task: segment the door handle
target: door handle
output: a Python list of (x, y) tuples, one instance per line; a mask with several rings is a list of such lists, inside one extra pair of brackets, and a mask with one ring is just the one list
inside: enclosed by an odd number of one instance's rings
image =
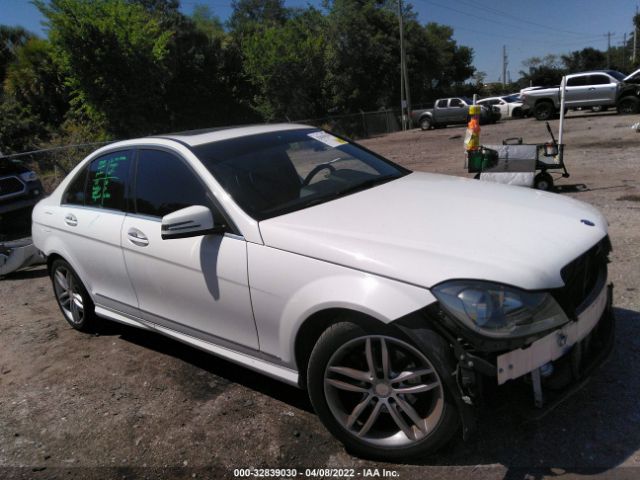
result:
[(590, 91), (595, 90), (597, 89), (594, 87), (590, 87), (588, 90)]
[(130, 228), (127, 233), (128, 239), (132, 244), (143, 247), (149, 245), (149, 241), (145, 234), (139, 230), (135, 228)]
[(74, 227), (78, 225), (78, 221), (74, 214), (70, 213), (69, 213), (65, 215), (64, 220), (67, 225)]

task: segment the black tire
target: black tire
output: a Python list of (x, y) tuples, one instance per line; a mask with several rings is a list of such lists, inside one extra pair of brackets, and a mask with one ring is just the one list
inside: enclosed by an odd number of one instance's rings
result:
[[(331, 326), (321, 335), (312, 351), (307, 372), (307, 383), (310, 399), (315, 411), (327, 429), (344, 444), (347, 450), (361, 457), (391, 461), (432, 453), (446, 444), (459, 431), (460, 419), (444, 378), (455, 369), (443, 359), (450, 358), (448, 346), (441, 337), (429, 343), (429, 352), (419, 348), (396, 331), (366, 329), (348, 322), (341, 322)], [(408, 381), (426, 382), (418, 388), (432, 387), (415, 394), (398, 391), (408, 387), (404, 381), (393, 381), (392, 373), (412, 371), (420, 377)], [(371, 380), (358, 380), (338, 371), (346, 369), (336, 364), (346, 365), (348, 370), (366, 375), (372, 372)], [(416, 363), (407, 363), (405, 368), (395, 369), (393, 364), (402, 365), (402, 351), (406, 354), (405, 361), (415, 355)], [(343, 379), (351, 385), (357, 384), (359, 391), (355, 392), (345, 389)], [(385, 354), (388, 359), (387, 366), (388, 376), (383, 375)], [(399, 429), (403, 418), (409, 433)], [(411, 421), (417, 417), (425, 423)], [(336, 387), (333, 383), (340, 383), (344, 386)], [(338, 379), (329, 377), (338, 375)], [(391, 379), (385, 384), (385, 378)]]
[(511, 116), (513, 117), (511, 118), (516, 118), (518, 119), (523, 118), (524, 115), (523, 112), (522, 108), (518, 108), (520, 107), (513, 109)]
[(598, 105), (599, 106), (593, 106), (589, 109), (593, 112), (598, 113), (596, 112), (601, 112), (605, 110), (606, 110), (606, 108)]
[(473, 178), (477, 180), (480, 180), (481, 173), (479, 172), (475, 174)]
[(540, 172), (534, 179), (534, 188), (540, 190), (545, 191), (549, 191), (553, 189), (553, 179), (551, 175), (545, 172)]
[(556, 110), (552, 102), (548, 101), (541, 101), (536, 104), (534, 108), (534, 114), (536, 119), (540, 121), (544, 121), (552, 119), (555, 114), (556, 116)]
[(426, 116), (420, 119), (420, 128), (424, 131), (428, 130), (432, 127), (432, 123), (430, 118)]
[[(56, 301), (65, 319), (74, 329), (85, 332), (91, 332), (95, 331), (97, 324), (97, 318), (93, 301), (76, 273), (70, 265), (64, 259), (57, 259), (52, 262), (50, 270), (50, 276)], [(64, 302), (67, 297), (69, 302)]]
[(638, 113), (640, 110), (640, 101), (637, 97), (631, 96), (627, 96), (620, 99), (617, 105), (617, 110), (619, 114), (623, 114), (625, 115)]

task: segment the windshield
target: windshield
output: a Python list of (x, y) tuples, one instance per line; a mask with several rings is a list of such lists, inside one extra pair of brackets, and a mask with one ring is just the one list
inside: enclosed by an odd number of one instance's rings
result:
[(520, 96), (517, 94), (512, 95), (503, 97), (502, 97), (504, 101), (505, 101), (508, 103), (520, 102)]
[(611, 76), (620, 81), (623, 81), (626, 76), (626, 75), (618, 71), (612, 70), (607, 70), (606, 73), (607, 73)]
[(240, 207), (255, 219), (262, 220), (324, 202), (395, 179), (411, 172), (361, 147), (318, 129), (297, 129), (241, 137), (192, 147), (195, 154)]

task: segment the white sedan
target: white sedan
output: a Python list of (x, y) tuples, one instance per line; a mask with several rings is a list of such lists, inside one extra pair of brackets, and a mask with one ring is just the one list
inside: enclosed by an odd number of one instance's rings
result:
[(522, 118), (528, 114), (527, 110), (523, 107), (523, 103), (517, 94), (506, 96), (485, 98), (477, 101), (477, 103), (481, 105), (494, 106), (498, 107), (501, 113), (502, 118)]
[(546, 404), (548, 387), (569, 389), (603, 359), (612, 344), (611, 290), (607, 285), (608, 223), (594, 207), (559, 195), (454, 177), (410, 171), (344, 138), (304, 125), (283, 124), (191, 132), (123, 141), (101, 148), (81, 162), (49, 197), (39, 202), (33, 213), (33, 240), (46, 255), (56, 300), (66, 321), (75, 329), (89, 332), (106, 319), (162, 334), (306, 390), (323, 424), (353, 452), (363, 456), (393, 460), (433, 452), (457, 434), (469, 437), (488, 386), (527, 388), (539, 408)]

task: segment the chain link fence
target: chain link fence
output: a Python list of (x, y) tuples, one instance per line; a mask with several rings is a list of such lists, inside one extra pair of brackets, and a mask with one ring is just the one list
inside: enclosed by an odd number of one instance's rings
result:
[(402, 130), (402, 122), (400, 109), (382, 109), (375, 111), (363, 112), (341, 115), (328, 115), (324, 117), (296, 121), (296, 123), (308, 124), (334, 132), (355, 139), (369, 138), (375, 136), (387, 134)]

